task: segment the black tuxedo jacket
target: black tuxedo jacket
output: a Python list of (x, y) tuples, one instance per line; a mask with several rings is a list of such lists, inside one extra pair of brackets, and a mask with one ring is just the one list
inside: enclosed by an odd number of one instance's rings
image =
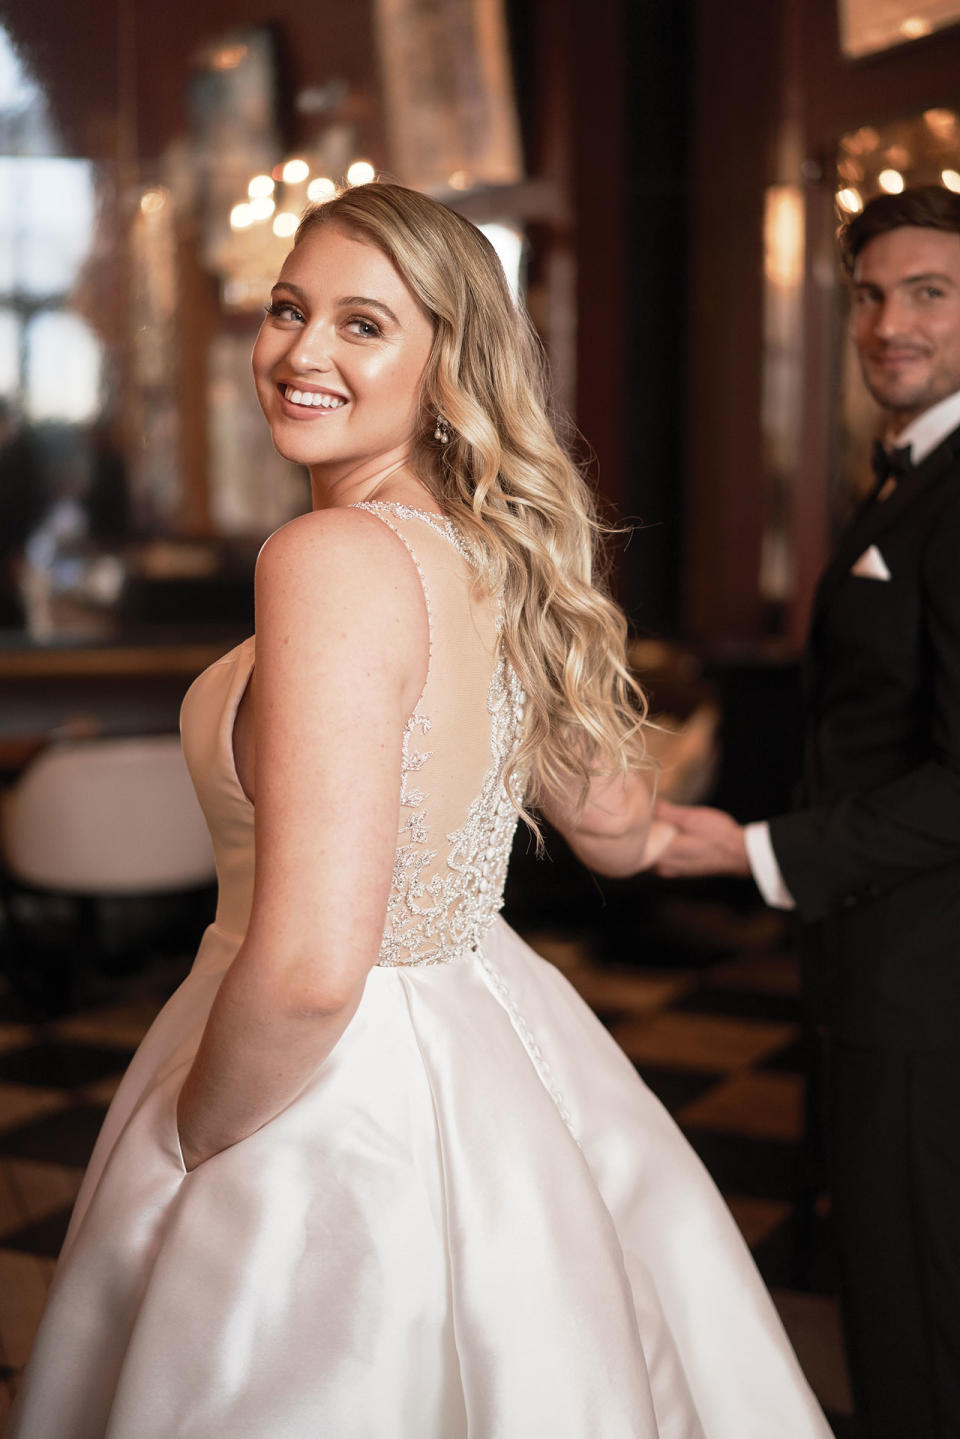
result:
[[(805, 809), (770, 821), (774, 851), (801, 918), (809, 923), (809, 988), (819, 1017), (848, 1042), (899, 1048), (960, 1048), (960, 435), (957, 428), (882, 502), (868, 501), (845, 533), (817, 591), (805, 664), (809, 710), (804, 767)], [(857, 577), (850, 568), (870, 545), (877, 545), (892, 576), (887, 580)]]

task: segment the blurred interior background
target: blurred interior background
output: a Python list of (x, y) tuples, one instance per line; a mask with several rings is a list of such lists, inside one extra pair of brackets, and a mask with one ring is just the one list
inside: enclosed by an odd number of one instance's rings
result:
[[(382, 174), (440, 197), (484, 227), (529, 308), (550, 360), (555, 400), (585, 438), (579, 449), (621, 534), (612, 555), (617, 589), (634, 627), (634, 661), (672, 735), (660, 735), (665, 788), (680, 798), (711, 798), (747, 821), (788, 805), (799, 723), (799, 657), (812, 592), (834, 532), (866, 481), (868, 441), (876, 424), (844, 339), (844, 295), (835, 258), (836, 226), (874, 194), (919, 181), (960, 189), (960, 0), (2, 0), (0, 4), (0, 785), (6, 787), (3, 964), (18, 993), (0, 1017), (0, 1100), (7, 1137), (35, 1121), (21, 1093), (50, 1094), (63, 1085), (90, 1110), (113, 1071), (69, 1054), (77, 1038), (23, 1027), (88, 996), (134, 1004), (124, 986), (144, 933), (171, 933), (168, 953), (183, 956), (209, 907), (210, 875), (202, 858), (184, 871), (158, 848), (155, 869), (132, 878), (100, 836), (71, 829), (76, 776), (99, 745), (98, 762), (116, 765), (114, 831), (121, 815), (151, 812), (167, 759), (142, 741), (174, 732), (182, 693), (194, 675), (252, 628), (252, 569), (259, 544), (307, 502), (306, 477), (273, 453), (249, 380), (249, 350), (300, 210), (341, 186)], [(517, 919), (572, 970), (613, 1025), (708, 992), (730, 994), (732, 980), (703, 985), (703, 965), (740, 962), (754, 1022), (799, 1023), (785, 930), (757, 908), (748, 887), (608, 886), (600, 892), (567, 866), (537, 867), (520, 854), (510, 900)], [(55, 1251), (60, 1203), (26, 1198), (47, 1158), (25, 1141), (0, 1143), (18, 1177), (0, 1222), (25, 1225), (31, 1237), (7, 1251), (45, 1261)], [(641, 1026), (627, 1032), (644, 1074), (662, 1071), (662, 1092), (675, 1109), (700, 1100), (689, 1075), (732, 1074), (704, 1057), (702, 1030), (687, 1059), (644, 1049)], [(798, 1144), (803, 1135), (800, 1061), (771, 1070), (799, 1084), (763, 1083), (767, 1101)], [(810, 1252), (781, 1243), (772, 1281), (812, 1287)], [(738, 1170), (727, 1189), (760, 1244), (781, 1230), (747, 1202)], [(72, 834), (87, 867), (49, 871), (49, 855)], [(21, 1057), (31, 1048), (59, 1046), (61, 1080)], [(8, 1371), (20, 1363), (32, 1310), (7, 1332)], [(640, 988), (597, 981), (597, 973), (631, 965)], [(57, 788), (36, 766), (54, 755), (68, 776)], [(798, 1033), (738, 1060), (789, 1053)], [(842, 1379), (824, 1378), (842, 1432)], [(752, 1196), (754, 1204), (794, 1204), (797, 1173), (784, 1196)]]

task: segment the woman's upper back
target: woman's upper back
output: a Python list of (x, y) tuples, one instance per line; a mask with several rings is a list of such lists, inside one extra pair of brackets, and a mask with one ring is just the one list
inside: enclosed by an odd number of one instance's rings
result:
[(401, 505), (373, 504), (365, 507), (394, 529), (421, 574), (431, 640), (428, 670), (421, 697), (406, 724), (403, 743), (401, 805), (395, 866), (380, 964), (432, 963), (474, 947), (502, 904), (503, 885), (518, 814), (506, 784), (523, 717), (523, 694), (500, 649), (498, 601), (479, 584), (454, 526), (431, 514)]
[[(395, 847), (378, 962), (384, 965), (439, 963), (474, 947), (499, 909), (517, 813), (505, 783), (523, 719), (523, 695), (499, 648), (499, 602), (479, 583), (455, 529), (435, 514), (398, 504), (375, 503), (359, 506), (392, 532), (398, 550), (385, 557), (416, 574), (423, 614), (398, 630), (398, 647), (410, 640), (410, 660), (425, 677), (420, 695), (399, 736)], [(251, 643), (204, 673), (183, 704), (184, 748), (219, 852), (221, 880), (220, 922), (235, 932), (245, 926), (252, 899), (254, 857), (252, 804), (243, 793), (239, 776), (250, 769), (249, 756), (233, 754), (234, 727), (254, 656)], [(329, 842), (363, 833), (363, 815), (355, 813), (333, 824)], [(339, 741), (334, 738), (322, 757), (325, 766), (337, 766)], [(383, 614), (385, 627), (397, 617)]]

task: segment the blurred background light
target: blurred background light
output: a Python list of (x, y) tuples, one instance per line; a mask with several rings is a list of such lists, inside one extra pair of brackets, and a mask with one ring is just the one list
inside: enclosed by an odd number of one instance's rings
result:
[(89, 325), (78, 315), (65, 311), (46, 311), (31, 320), (26, 329), (26, 367), (25, 414), (31, 422), (55, 421), (73, 423), (87, 423), (95, 419), (100, 410), (100, 388), (102, 364), (102, 346)]
[(519, 296), (524, 239), (522, 232), (515, 225), (499, 222), (484, 223), (478, 227), (490, 242), (497, 254), (505, 274), (509, 288), (515, 299)]
[(372, 182), (375, 178), (376, 170), (370, 162), (361, 159), (353, 162), (348, 168), (346, 176), (348, 184), (352, 186), (360, 185)]
[(323, 203), (333, 198), (336, 193), (336, 186), (332, 180), (326, 177), (317, 177), (310, 182), (307, 188), (307, 198), (313, 203)]
[(837, 205), (848, 214), (855, 214), (860, 212), (863, 207), (862, 197), (857, 189), (853, 187), (847, 187), (840, 190), (836, 196)]

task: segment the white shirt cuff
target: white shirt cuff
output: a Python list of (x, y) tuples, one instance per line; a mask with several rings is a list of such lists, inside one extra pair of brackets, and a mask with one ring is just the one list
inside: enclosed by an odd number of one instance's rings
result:
[(795, 901), (784, 881), (774, 851), (767, 821), (746, 824), (744, 831), (744, 841), (751, 872), (765, 902), (771, 907), (788, 910), (796, 908)]

